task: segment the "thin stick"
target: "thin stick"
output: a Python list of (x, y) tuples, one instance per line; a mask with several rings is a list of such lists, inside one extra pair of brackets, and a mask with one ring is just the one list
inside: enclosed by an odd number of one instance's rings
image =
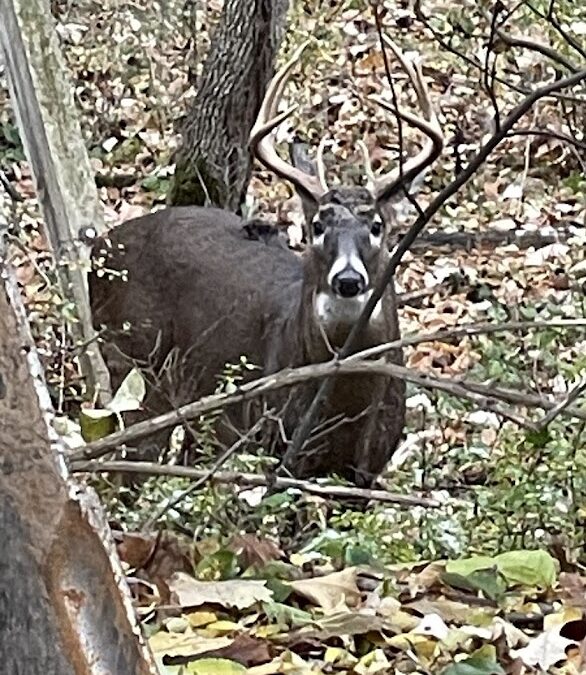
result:
[(163, 505), (146, 521), (142, 528), (143, 532), (151, 530), (158, 520), (170, 510), (203, 485), (209, 481), (211, 477), (215, 474), (226, 461), (231, 457), (261, 429), (266, 419), (267, 415), (272, 414), (275, 410), (271, 410), (257, 421), (251, 428), (225, 451), (221, 454), (208, 470), (194, 483), (178, 495), (165, 501)]
[(436, 509), (442, 505), (437, 500), (394, 493), (382, 490), (319, 484), (313, 482), (278, 476), (274, 481), (263, 475), (249, 473), (227, 472), (217, 472), (210, 476), (208, 471), (178, 466), (146, 462), (122, 461), (111, 461), (105, 462), (92, 460), (90, 461), (76, 461), (71, 464), (70, 470), (75, 473), (118, 472), (130, 472), (158, 476), (173, 476), (200, 480), (205, 476), (212, 483), (254, 486), (273, 486), (279, 489), (297, 489), (304, 492), (328, 498), (372, 500), (396, 504), (408, 507), (419, 506)]
[(569, 391), (566, 397), (551, 409), (541, 420), (536, 423), (539, 431), (544, 429), (558, 416), (568, 409), (571, 405), (586, 389), (586, 379), (583, 379)]
[(443, 341), (455, 338), (510, 331), (555, 328), (578, 328), (586, 326), (586, 319), (561, 319), (549, 321), (517, 321), (497, 323), (470, 323), (429, 333), (420, 333), (375, 346), (350, 355), (344, 360), (349, 361), (364, 359), (382, 354), (393, 349), (416, 345), (426, 342)]

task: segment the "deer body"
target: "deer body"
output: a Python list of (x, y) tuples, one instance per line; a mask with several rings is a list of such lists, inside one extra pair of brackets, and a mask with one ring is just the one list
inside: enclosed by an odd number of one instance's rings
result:
[[(293, 183), (303, 200), (309, 244), (302, 255), (247, 234), (240, 218), (217, 209), (190, 207), (170, 208), (129, 222), (115, 229), (108, 240), (97, 241), (92, 257), (116, 273), (113, 281), (95, 271), (90, 277), (90, 294), (96, 329), (109, 329), (104, 351), (116, 387), (133, 363), (149, 363), (150, 372), (157, 372), (145, 403), (145, 414), (160, 413), (213, 392), (226, 363), (238, 363), (242, 355), (268, 375), (286, 367), (327, 361), (341, 348), (365, 306), (387, 262), (389, 228), (383, 217), (385, 204), (441, 152), (442, 139), (419, 68), (406, 61), (396, 46), (388, 41), (415, 88), (425, 118), (397, 109), (396, 114), (425, 133), (428, 139), (420, 154), (404, 163), (400, 170), (373, 183), (372, 188), (326, 187), (323, 169), (312, 175), (284, 161), (274, 150), (269, 133), (291, 112), (277, 114), (278, 100), (302, 49), (276, 74), (267, 91), (249, 143), (256, 156), (279, 176)], [(338, 375), (312, 434), (291, 470), (300, 477), (335, 472), (366, 486), (380, 474), (399, 441), (405, 421), (405, 383), (387, 375)], [(280, 447), (290, 438), (319, 385), (313, 380), (270, 394), (265, 402), (281, 419)], [(399, 338), (399, 329), (394, 288), (388, 285), (353, 349), (359, 350)], [(251, 425), (261, 412), (260, 406), (242, 405), (220, 421), (220, 430), (230, 435)], [(401, 350), (387, 351), (386, 358), (398, 364), (402, 360)]]
[[(341, 347), (363, 305), (358, 301), (348, 315), (338, 316), (320, 297), (320, 263), (312, 247), (302, 257), (287, 249), (248, 239), (239, 219), (218, 210), (178, 206), (130, 221), (112, 231), (107, 242), (101, 240), (94, 246), (94, 259), (104, 258), (105, 275), (89, 277), (95, 326), (110, 330), (104, 352), (117, 388), (133, 363), (147, 367), (150, 373), (160, 373), (171, 350), (178, 356), (168, 376), (151, 383), (144, 414), (161, 413), (214, 391), (226, 363), (238, 363), (243, 355), (267, 374), (289, 367), (330, 360), (333, 349)], [(404, 420), (403, 383), (392, 378), (354, 375), (337, 378), (332, 398), (323, 411), (322, 420), (337, 427), (308, 445), (306, 459), (296, 468), (299, 476), (335, 472), (360, 483), (367, 483), (382, 471), (401, 434)], [(387, 289), (380, 307), (363, 333), (358, 348), (364, 348), (399, 337), (393, 289)], [(317, 387), (312, 382), (295, 387), (292, 392), (277, 392), (268, 398), (267, 404), (282, 411), (284, 428), (290, 434)], [(243, 430), (251, 422), (249, 406), (242, 406), (230, 415), (230, 425)], [(229, 442), (231, 433), (218, 427), (221, 440)], [(128, 279), (109, 275), (107, 271), (127, 272)], [(389, 356), (399, 362), (399, 350)], [(374, 283), (378, 269), (372, 269)]]

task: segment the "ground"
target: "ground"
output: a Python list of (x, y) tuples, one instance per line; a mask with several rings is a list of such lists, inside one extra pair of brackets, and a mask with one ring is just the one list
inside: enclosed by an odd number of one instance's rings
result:
[[(572, 402), (583, 417), (559, 416), (538, 433), (522, 421), (541, 419), (546, 411), (531, 406), (527, 393), (561, 400), (584, 376), (586, 353), (583, 327), (555, 327), (556, 320), (583, 319), (585, 291), (584, 108), (543, 98), (517, 129), (548, 128), (577, 139), (573, 146), (560, 137), (515, 135), (501, 144), (477, 174), (430, 222), (429, 232), (484, 234), (489, 231), (546, 234), (564, 232), (559, 242), (530, 248), (518, 243), (467, 248), (453, 246), (416, 248), (406, 256), (396, 279), (399, 290), (423, 295), (400, 312), (403, 336), (471, 323), (533, 321), (540, 327), (419, 344), (407, 350), (407, 364), (426, 374), (509, 389), (525, 398), (503, 402), (497, 413), (443, 392), (410, 387), (408, 439), (382, 480), (393, 491), (437, 500), (437, 508), (400, 506), (371, 502), (366, 509), (290, 490), (261, 500), (258, 489), (242, 491), (216, 483), (191, 494), (161, 517), (162, 536), (135, 534), (157, 508), (190, 484), (180, 479), (148, 479), (137, 495), (112, 480), (94, 479), (118, 533), (120, 554), (131, 571), (133, 591), (157, 652), (171, 673), (197, 654), (186, 672), (357, 672), (485, 673), (578, 672), (584, 662), (584, 541), (585, 505), (584, 398)], [(89, 2), (53, 2), (57, 26), (75, 85), (77, 100), (108, 223), (115, 224), (164, 203), (181, 117), (193, 95), (193, 87), (220, 4)], [(309, 36), (312, 40), (289, 95), (303, 104), (277, 137), (285, 143), (295, 132), (314, 144), (326, 131), (331, 140), (326, 157), (332, 180), (361, 181), (362, 169), (356, 139), (365, 140), (377, 170), (396, 158), (396, 131), (390, 116), (368, 98), (389, 91), (372, 12), (365, 2), (348, 1), (336, 3), (295, 2), (281, 59)], [(40, 230), (34, 189), (8, 106), (0, 108), (0, 162), (22, 201), (3, 200), (11, 219), (10, 248), (59, 415), (77, 422), (81, 391), (60, 302), (54, 291), (53, 263)], [(477, 70), (439, 44), (406, 7), (382, 2), (384, 30), (405, 49), (419, 51), (447, 142), (446, 151), (416, 196), (423, 208), (471, 157), (492, 130), (493, 106)], [(450, 46), (482, 61), (486, 58), (487, 21), (476, 1), (449, 10), (441, 0), (423, 6), (435, 29), (450, 37)], [(258, 169), (250, 189), (249, 211), (288, 224), (300, 223), (300, 207), (288, 186)], [(501, 48), (498, 69), (517, 85), (533, 86), (552, 78), (552, 63), (533, 50)], [(524, 6), (508, 26), (512, 33), (551, 43), (584, 68), (579, 53), (563, 46), (558, 33)], [(572, 4), (558, 4), (566, 27), (584, 45), (586, 11)], [(503, 118), (523, 96), (497, 82), (494, 94)], [(390, 62), (400, 99), (413, 105), (413, 96), (396, 63)], [(240, 455), (230, 466), (237, 470), (259, 470), (259, 459)], [(398, 229), (405, 230), (414, 219), (414, 210), (398, 204)], [(406, 128), (406, 149), (414, 149), (419, 136)]]

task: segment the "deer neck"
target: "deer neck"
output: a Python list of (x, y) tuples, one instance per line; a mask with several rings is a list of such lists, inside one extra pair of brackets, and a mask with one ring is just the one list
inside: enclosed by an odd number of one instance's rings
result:
[[(340, 304), (336, 305), (337, 300), (326, 291), (322, 291), (310, 283), (304, 283), (299, 312), (298, 325), (302, 331), (302, 339), (304, 358), (306, 362), (319, 362), (329, 360), (344, 344), (370, 295), (370, 291), (361, 298), (357, 298), (355, 302), (348, 302), (346, 306)], [(393, 331), (388, 319), (389, 311), (394, 312), (394, 298), (389, 296), (390, 291), (386, 291), (382, 299), (377, 304), (369, 322), (361, 333), (355, 345), (355, 352), (394, 338), (391, 334)]]

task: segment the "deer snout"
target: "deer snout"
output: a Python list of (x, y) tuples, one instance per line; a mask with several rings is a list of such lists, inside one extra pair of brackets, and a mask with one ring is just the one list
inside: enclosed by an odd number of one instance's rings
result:
[(347, 298), (354, 297), (364, 292), (366, 288), (366, 281), (363, 275), (350, 267), (336, 274), (332, 280), (332, 289), (334, 293), (342, 297)]

